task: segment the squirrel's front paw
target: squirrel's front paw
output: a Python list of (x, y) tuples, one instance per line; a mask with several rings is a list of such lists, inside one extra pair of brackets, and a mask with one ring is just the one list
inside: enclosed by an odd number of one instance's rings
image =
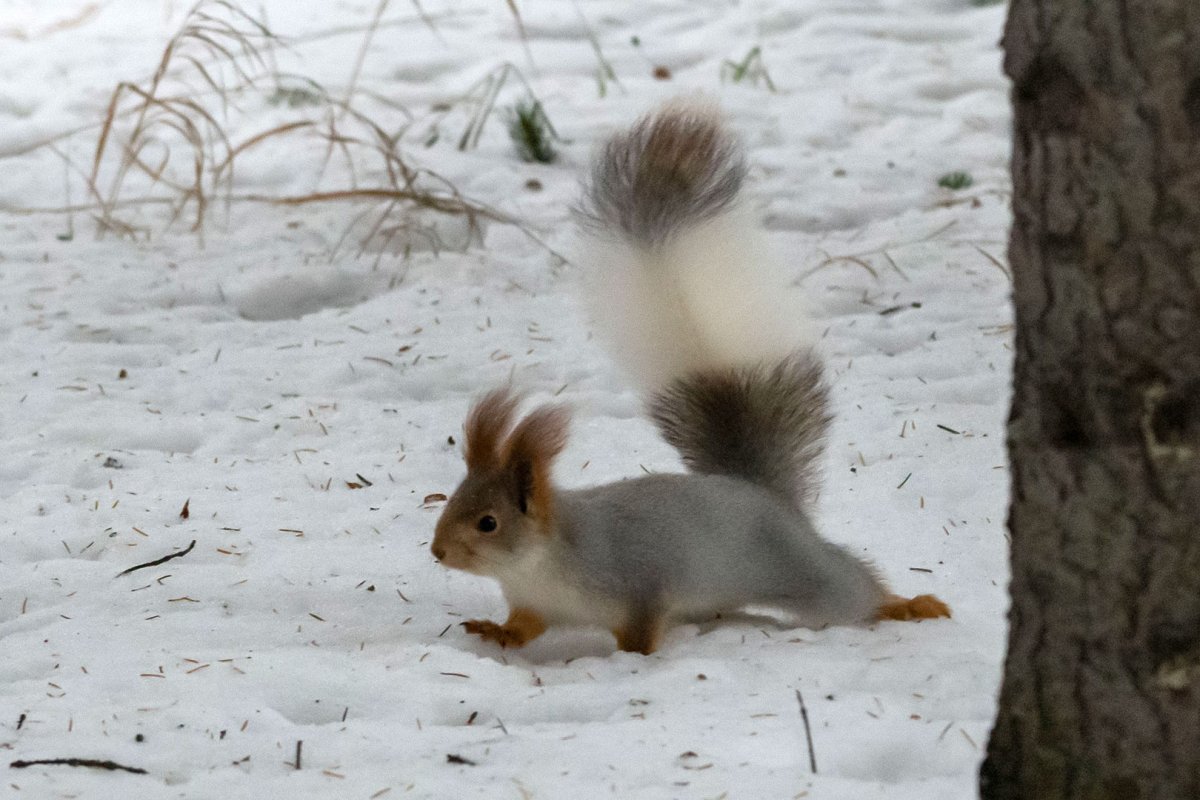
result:
[(507, 646), (507, 640), (505, 628), (501, 625), (489, 620), (476, 619), (478, 620), (469, 620), (461, 623), (466, 632), (472, 634), (480, 636), (484, 640), (497, 642), (503, 646)]
[(542, 634), (547, 627), (538, 613), (525, 609), (516, 609), (510, 614), (509, 618), (503, 625), (487, 620), (469, 620), (461, 624), (468, 633), (477, 635), (487, 641), (497, 642), (502, 648), (513, 647), (520, 647)]
[(925, 594), (909, 598), (897, 596), (892, 596), (879, 608), (877, 618), (881, 620), (896, 620), (903, 621), (929, 619), (943, 617), (947, 618), (951, 617), (951, 611), (948, 605), (933, 595)]

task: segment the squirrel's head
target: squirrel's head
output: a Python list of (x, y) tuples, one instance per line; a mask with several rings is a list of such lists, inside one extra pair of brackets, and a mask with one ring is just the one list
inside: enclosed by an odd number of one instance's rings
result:
[(465, 424), (465, 458), (469, 473), (450, 498), (439, 519), (431, 551), (444, 566), (484, 575), (498, 575), (553, 533), (554, 506), (550, 470), (553, 460), (565, 445), (570, 413), (561, 405), (538, 408), (514, 425), (515, 413), (520, 399), (504, 388), (489, 393), (472, 408)]

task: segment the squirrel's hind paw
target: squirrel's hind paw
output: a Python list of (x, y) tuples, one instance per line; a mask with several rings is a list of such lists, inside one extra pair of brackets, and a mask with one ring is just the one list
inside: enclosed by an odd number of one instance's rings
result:
[(942, 617), (948, 618), (952, 617), (950, 607), (935, 596), (928, 594), (924, 594), (909, 598), (892, 595), (878, 608), (876, 618), (880, 620), (891, 620), (906, 621), (937, 618)]

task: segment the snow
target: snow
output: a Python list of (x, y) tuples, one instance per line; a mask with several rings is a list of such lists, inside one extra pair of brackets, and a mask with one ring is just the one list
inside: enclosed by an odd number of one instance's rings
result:
[[(418, 110), (453, 101), (506, 60), (527, 77), (565, 141), (554, 166), (522, 164), (514, 155), (499, 111), (471, 152), (454, 148), (468, 114), (452, 110), (432, 147), (409, 140), (404, 151), (474, 199), (525, 222), (545, 246), (511, 225), (489, 220), (465, 254), (413, 233), (366, 242), (358, 205), (216, 204), (201, 241), (155, 206), (131, 211), (151, 235), (96, 237), (89, 213), (25, 213), (88, 202), (84, 181), (109, 95), (117, 80), (147, 80), (188, 8), (172, 0), (5, 2), (0, 19), (0, 687), (2, 759), (103, 758), (149, 771), (144, 775), (57, 766), (4, 769), (11, 797), (864, 798), (955, 800), (971, 796), (994, 708), (1005, 634), (1005, 453), (1011, 317), (1006, 269), (1008, 106), (997, 46), (1004, 8), (956, 0), (519, 3), (530, 56), (505, 3), (422, 1), (389, 5), (358, 79), (363, 105), (398, 129), (406, 117), (372, 95)], [(953, 606), (954, 620), (808, 631), (754, 618), (673, 629), (652, 657), (620, 653), (604, 631), (554, 630), (521, 651), (503, 651), (463, 634), (458, 621), (504, 614), (500, 593), (487, 580), (439, 568), (427, 551), (440, 503), (465, 472), (456, 440), (470, 398), (509, 377), (577, 408), (572, 440), (556, 471), (563, 486), (582, 486), (680, 466), (639, 413), (638, 397), (591, 332), (568, 209), (594, 143), (665, 98), (701, 89), (719, 99), (751, 153), (750, 203), (814, 319), (837, 402), (817, 520), (825, 535), (869, 557), (901, 593), (935, 592)], [(293, 40), (276, 68), (311, 77), (343, 97), (376, 2), (262, 2), (270, 26)], [(236, 193), (294, 194), (347, 186), (348, 168), (318, 146), (253, 150), (238, 162)], [(287, 119), (291, 110), (246, 93), (225, 118), (237, 141)], [(757, 46), (776, 88), (721, 80), (721, 65)], [(450, 244), (472, 238), (463, 221), (424, 214)], [(620, 82), (602, 82), (587, 32), (594, 33)], [(812, 774), (796, 691), (804, 694), (818, 770)], [(937, 186), (938, 177), (968, 170), (975, 184), (955, 193)], [(126, 568), (184, 550), (188, 555), (119, 577)], [(501, 91), (501, 107), (520, 95), (515, 81)]]

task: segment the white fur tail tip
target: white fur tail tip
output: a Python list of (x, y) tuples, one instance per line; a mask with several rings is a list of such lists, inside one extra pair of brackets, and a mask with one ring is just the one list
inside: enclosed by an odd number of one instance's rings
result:
[(655, 390), (690, 372), (776, 361), (812, 342), (799, 296), (770, 253), (740, 195), (747, 168), (743, 150), (714, 107), (689, 100), (670, 103), (610, 139), (596, 156), (580, 211), (586, 232), (592, 234), (580, 259), (588, 266), (592, 312), (622, 365), (644, 389)]

